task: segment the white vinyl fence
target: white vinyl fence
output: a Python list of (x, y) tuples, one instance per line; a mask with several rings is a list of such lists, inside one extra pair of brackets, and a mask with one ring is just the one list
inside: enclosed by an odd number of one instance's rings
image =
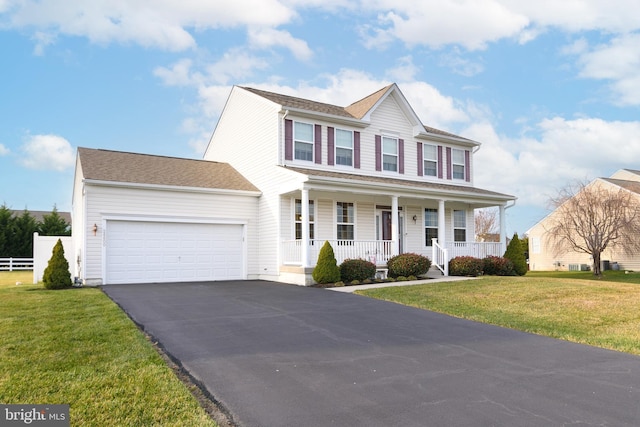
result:
[(71, 236), (41, 236), (37, 233), (34, 233), (34, 239), (33, 250), (34, 254), (33, 263), (33, 283), (35, 284), (42, 280), (42, 277), (50, 259), (52, 255), (53, 249), (59, 238), (61, 240), (63, 245), (65, 257), (69, 264), (70, 273), (73, 277), (73, 272), (75, 271), (74, 248), (73, 241)]
[(33, 258), (16, 258), (10, 257), (8, 258), (0, 258), (0, 271), (8, 271), (29, 270), (33, 269), (34, 262)]

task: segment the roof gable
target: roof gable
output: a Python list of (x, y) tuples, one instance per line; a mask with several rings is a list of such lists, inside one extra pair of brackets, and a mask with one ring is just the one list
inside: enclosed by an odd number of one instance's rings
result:
[(155, 185), (243, 191), (260, 191), (230, 165), (226, 163), (142, 154), (79, 147), (78, 152), (78, 157), (84, 179), (88, 180), (125, 183)]
[(403, 113), (412, 124), (416, 135), (431, 136), (438, 136), (448, 138), (453, 138), (472, 145), (479, 145), (478, 142), (444, 131), (424, 125), (419, 118), (397, 85), (393, 83), (345, 107), (267, 91), (249, 87), (239, 86), (238, 87), (275, 103), (284, 109), (288, 109), (332, 116), (338, 118), (359, 120), (364, 124), (370, 121), (371, 114), (387, 97), (393, 96)]

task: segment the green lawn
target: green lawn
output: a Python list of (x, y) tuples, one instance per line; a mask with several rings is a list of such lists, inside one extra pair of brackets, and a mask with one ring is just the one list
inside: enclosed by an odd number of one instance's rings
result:
[(547, 277), (542, 273), (530, 273), (522, 277), (485, 277), (475, 280), (452, 282), (435, 282), (418, 285), (364, 290), (356, 293), (371, 297), (400, 303), (464, 318), (562, 339), (640, 355), (640, 273), (626, 274), (622, 272), (606, 272), (605, 280), (582, 276), (581, 272), (559, 274), (555, 272), (546, 275), (559, 277)]
[(153, 346), (122, 311), (97, 288), (79, 288), (52, 291), (31, 284), (32, 272), (0, 272), (0, 402), (31, 404), (70, 404), (71, 425), (96, 426), (216, 426), (188, 389), (177, 377)]

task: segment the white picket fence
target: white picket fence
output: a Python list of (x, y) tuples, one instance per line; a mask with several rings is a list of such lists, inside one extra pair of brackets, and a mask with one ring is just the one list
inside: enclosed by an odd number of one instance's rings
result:
[(16, 258), (10, 257), (8, 258), (0, 258), (0, 271), (8, 271), (29, 270), (33, 270), (34, 266), (34, 258)]

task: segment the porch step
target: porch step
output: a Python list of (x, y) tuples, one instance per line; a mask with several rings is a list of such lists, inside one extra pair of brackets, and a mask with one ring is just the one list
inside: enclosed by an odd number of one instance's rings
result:
[(426, 275), (429, 278), (440, 278), (444, 276), (442, 272), (435, 266), (431, 266), (429, 270)]

